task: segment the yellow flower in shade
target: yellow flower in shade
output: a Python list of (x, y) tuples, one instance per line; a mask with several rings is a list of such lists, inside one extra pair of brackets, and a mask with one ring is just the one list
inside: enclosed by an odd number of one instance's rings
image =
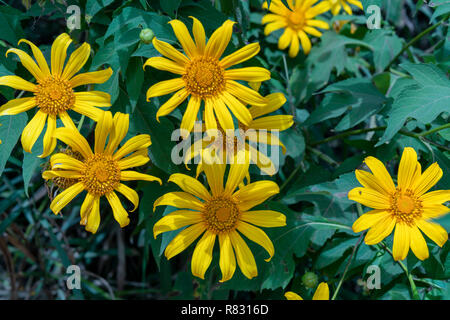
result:
[(246, 185), (235, 191), (248, 172), (248, 158), (244, 159), (243, 152), (238, 158), (242, 164), (237, 163), (230, 165), (227, 181), (224, 187), (224, 176), (227, 165), (217, 163), (217, 159), (207, 158), (205, 151), (203, 165), (210, 191), (205, 188), (198, 180), (183, 174), (174, 174), (168, 179), (180, 187), (184, 191), (167, 193), (155, 201), (154, 206), (167, 205), (181, 209), (168, 214), (159, 220), (155, 225), (153, 230), (155, 238), (161, 233), (174, 230), (188, 226), (177, 235), (168, 245), (165, 250), (165, 256), (170, 259), (184, 250), (203, 234), (195, 247), (191, 264), (192, 274), (203, 279), (204, 275), (212, 260), (215, 241), (218, 236), (220, 248), (220, 255), (219, 264), (222, 274), (221, 282), (231, 279), (236, 269), (236, 260), (243, 274), (250, 279), (257, 276), (257, 266), (253, 255), (246, 243), (238, 231), (251, 240), (262, 246), (269, 254), (268, 262), (274, 254), (274, 246), (266, 233), (256, 226), (263, 227), (279, 227), (287, 225), (285, 215), (271, 210), (250, 210), (255, 206), (262, 203), (271, 196), (279, 192), (279, 186), (273, 181), (259, 181)]
[(113, 211), (114, 217), (121, 227), (128, 225), (129, 221), (128, 214), (122, 205), (115, 191), (125, 196), (134, 206), (133, 212), (139, 204), (139, 197), (136, 191), (121, 183), (121, 181), (139, 180), (148, 181), (158, 181), (161, 185), (161, 180), (156, 177), (134, 171), (128, 169), (146, 164), (149, 160), (147, 148), (151, 145), (150, 135), (142, 134), (131, 138), (119, 148), (119, 144), (127, 134), (129, 125), (129, 114), (116, 113), (113, 119), (111, 112), (107, 111), (103, 113), (97, 124), (95, 131), (95, 146), (93, 152), (86, 140), (77, 130), (69, 128), (59, 128), (54, 131), (57, 138), (67, 144), (73, 152), (81, 153), (82, 160), (77, 159), (78, 157), (62, 153), (55, 154), (50, 158), (51, 170), (44, 171), (42, 177), (47, 180), (58, 177), (73, 179), (77, 179), (77, 182), (66, 189), (55, 197), (50, 206), (51, 210), (56, 214), (81, 192), (86, 191), (86, 196), (80, 211), (81, 220), (80, 224), (86, 226), (86, 230), (95, 233), (100, 225), (100, 197), (105, 196)]
[(350, 15), (352, 15), (352, 9), (350, 5), (353, 5), (358, 7), (359, 9), (364, 10), (361, 1), (355, 0), (326, 0), (330, 3), (331, 11), (333, 15), (338, 15), (340, 12), (342, 7), (346, 13)]
[(234, 21), (227, 20), (212, 34), (207, 43), (204, 29), (200, 21), (192, 17), (194, 41), (185, 25), (180, 20), (172, 20), (170, 23), (186, 55), (183, 54), (167, 43), (154, 38), (153, 45), (165, 57), (153, 57), (148, 59), (144, 65), (171, 72), (180, 76), (171, 80), (162, 81), (150, 87), (147, 92), (147, 99), (175, 92), (171, 98), (160, 107), (156, 115), (157, 119), (170, 113), (189, 97), (189, 101), (181, 123), (181, 129), (191, 132), (198, 114), (202, 101), (204, 101), (205, 111), (205, 122), (207, 130), (217, 128), (216, 118), (223, 129), (234, 129), (232, 113), (242, 123), (249, 124), (252, 119), (251, 114), (241, 101), (260, 107), (265, 106), (265, 99), (256, 91), (239, 83), (235, 80), (252, 81), (256, 82), (270, 79), (270, 71), (260, 67), (249, 67), (233, 69), (228, 68), (252, 58), (260, 51), (259, 43), (252, 43), (225, 57), (220, 59), (231, 38)]
[[(321, 283), (320, 283), (315, 292), (313, 296), (312, 300), (329, 300), (329, 287), (327, 283), (323, 282)], [(285, 295), (286, 299), (291, 300), (303, 300), (303, 298), (297, 294), (293, 292), (290, 291), (285, 293)]]
[(265, 36), (279, 29), (285, 29), (278, 42), (279, 49), (284, 51), (289, 45), (289, 57), (296, 57), (300, 48), (300, 42), (305, 54), (309, 53), (312, 46), (308, 34), (317, 37), (321, 37), (322, 33), (315, 28), (329, 29), (329, 24), (324, 21), (316, 19), (317, 16), (329, 10), (330, 6), (328, 2), (323, 1), (316, 5), (317, 0), (287, 0), (290, 7), (290, 9), (285, 6), (280, 0), (271, 0), (269, 8), (267, 2), (264, 1), (263, 8), (268, 9), (272, 13), (265, 15), (262, 19), (262, 24), (266, 24), (264, 31)]
[[(268, 156), (257, 149), (253, 145), (267, 144), (281, 146), (284, 154), (286, 150), (286, 148), (276, 135), (272, 134), (271, 130), (283, 131), (289, 128), (293, 125), (293, 115), (267, 115), (279, 109), (286, 101), (285, 96), (281, 93), (274, 93), (267, 96), (267, 105), (264, 107), (257, 107), (253, 106), (249, 108), (251, 114), (253, 119), (247, 126), (239, 122), (238, 123), (240, 131), (230, 132), (231, 136), (229, 135), (219, 126), (218, 131), (211, 139), (203, 137), (202, 141), (195, 141), (187, 153), (185, 159), (185, 163), (189, 163), (194, 158), (201, 155), (203, 149), (213, 149), (224, 162), (232, 163), (239, 151), (245, 151), (249, 153), (250, 163), (255, 163), (265, 174), (272, 175), (276, 173), (276, 167)], [(202, 170), (202, 166), (200, 162), (197, 168), (197, 176)]]
[(442, 204), (450, 200), (450, 190), (440, 190), (426, 193), (431, 188), (439, 181), (443, 174), (438, 164), (434, 163), (422, 173), (420, 164), (417, 160), (417, 154), (413, 148), (407, 147), (403, 152), (398, 171), (398, 183), (397, 188), (382, 162), (373, 157), (366, 157), (365, 162), (373, 174), (360, 170), (355, 170), (356, 177), (363, 186), (352, 189), (348, 195), (349, 199), (353, 200), (373, 209), (357, 219), (353, 225), (353, 232), (360, 232), (370, 228), (365, 237), (365, 243), (369, 245), (377, 244), (389, 235), (395, 229), (393, 244), (393, 256), (395, 260), (402, 260), (406, 258), (410, 247), (418, 259), (423, 260), (429, 257), (427, 244), (421, 232), (425, 233), (430, 239), (442, 247), (448, 238), (448, 234), (444, 228), (428, 220), (437, 218), (449, 212), (449, 208)]
[(89, 43), (84, 43), (71, 54), (65, 66), (66, 52), (68, 47), (72, 41), (69, 35), (64, 33), (56, 38), (51, 48), (51, 70), (49, 67), (40, 49), (28, 40), (22, 39), (18, 43), (24, 42), (30, 46), (36, 62), (24, 51), (14, 48), (8, 50), (5, 54), (16, 53), (24, 67), (33, 75), (37, 82), (36, 84), (27, 81), (18, 76), (12, 75), (0, 77), (0, 85), (8, 86), (18, 90), (32, 92), (34, 96), (14, 99), (0, 107), (0, 115), (14, 115), (38, 107), (37, 113), (23, 130), (21, 138), (22, 146), (26, 152), (30, 152), (33, 146), (47, 123), (47, 127), (43, 142), (43, 153), (39, 157), (46, 157), (53, 151), (56, 145), (55, 135), (57, 116), (61, 119), (66, 128), (77, 129), (67, 111), (72, 110), (97, 121), (104, 111), (95, 107), (110, 107), (110, 95), (101, 91), (79, 92), (74, 92), (74, 88), (82, 85), (104, 83), (112, 74), (112, 68), (104, 70), (75, 75), (84, 65), (90, 56), (90, 47)]

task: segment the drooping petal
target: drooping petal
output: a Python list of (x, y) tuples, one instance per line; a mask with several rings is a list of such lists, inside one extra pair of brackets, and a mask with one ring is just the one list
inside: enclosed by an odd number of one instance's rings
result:
[(198, 112), (200, 108), (201, 103), (201, 99), (197, 96), (192, 96), (189, 100), (187, 108), (183, 116), (182, 121), (179, 129), (186, 130), (186, 132), (191, 132), (194, 126), (195, 122), (197, 118)]
[(50, 205), (50, 209), (56, 214), (58, 214), (61, 210), (63, 208), (71, 201), (80, 193), (84, 190), (84, 185), (81, 181), (71, 186), (56, 196), (53, 200)]
[(283, 33), (279, 39), (278, 44), (278, 48), (281, 50), (283, 50), (287, 48), (290, 44), (292, 42), (292, 38), (295, 36), (297, 36), (291, 28), (286, 28)]
[(94, 234), (96, 233), (99, 227), (101, 218), (100, 213), (100, 198), (98, 197), (94, 197), (93, 202), (87, 217), (87, 223), (85, 223), (85, 229), (90, 232)]
[(218, 282), (224, 282), (229, 280), (233, 277), (236, 267), (236, 260), (233, 248), (230, 237), (227, 233), (223, 234), (219, 234), (220, 254), (219, 264), (222, 274), (222, 279)]
[(397, 223), (395, 229), (393, 245), (393, 256), (394, 260), (398, 261), (399, 260), (404, 260), (407, 256), (409, 250), (410, 240), (410, 233), (409, 229), (411, 228), (405, 224), (401, 223)]
[(252, 122), (252, 116), (249, 110), (237, 99), (226, 91), (224, 91), (221, 97), (224, 102), (226, 105), (231, 111), (236, 118), (242, 123), (247, 126)]
[(417, 258), (423, 261), (429, 257), (429, 252), (427, 244), (422, 234), (416, 226), (412, 226), (409, 228), (410, 236), (410, 245), (411, 249)]
[(29, 41), (25, 39), (20, 39), (18, 43), (19, 45), (23, 42), (29, 45), (32, 50), (34, 57), (35, 58), (40, 69), (44, 76), (50, 76), (50, 70), (44, 56), (39, 48), (30, 41)]
[(114, 191), (107, 193), (105, 195), (113, 211), (113, 214), (115, 219), (119, 224), (121, 228), (125, 227), (129, 224), (130, 220), (128, 217), (128, 213), (123, 207), (120, 201), (120, 200)]
[(442, 247), (448, 239), (448, 233), (443, 227), (436, 223), (430, 222), (423, 220), (419, 220), (415, 223), (420, 229), (423, 232), (433, 241), (439, 246)]
[(264, 231), (243, 221), (239, 221), (237, 225), (237, 229), (249, 239), (255, 242), (263, 247), (267, 252), (270, 256), (264, 261), (269, 262), (273, 256), (275, 251), (272, 241), (270, 239)]
[(298, 33), (298, 36), (300, 39), (303, 50), (306, 53), (304, 54), (309, 54), (310, 51), (312, 46), (311, 42), (309, 38), (305, 32), (300, 30)]
[(37, 157), (42, 158), (44, 158), (48, 156), (52, 153), (56, 146), (57, 141), (55, 137), (54, 138), (54, 133), (56, 129), (56, 116), (54, 115), (48, 115), (47, 125), (47, 129), (43, 139), (43, 153)]
[(62, 122), (65, 127), (70, 129), (77, 130), (77, 128), (73, 122), (72, 118), (70, 117), (66, 111), (62, 112), (61, 111), (58, 115)]
[(193, 275), (198, 277), (204, 280), (204, 275), (208, 268), (211, 263), (213, 255), (213, 250), (216, 237), (216, 234), (208, 230), (202, 235), (202, 237), (198, 242), (194, 250), (191, 263), (191, 271)]
[(7, 57), (10, 52), (14, 53), (19, 57), (20, 61), (25, 68), (33, 75), (36, 80), (40, 81), (45, 80), (46, 76), (41, 70), (30, 56), (25, 52), (21, 50), (13, 48), (7, 50), (6, 55)]
[(206, 228), (204, 223), (198, 223), (191, 226), (181, 231), (167, 246), (165, 250), (165, 255), (168, 260), (183, 251), (204, 232)]
[(69, 128), (63, 128), (57, 128), (55, 131), (55, 137), (65, 143), (71, 147), (73, 151), (77, 151), (82, 154), (85, 160), (93, 154), (88, 142), (86, 140), (77, 130)]
[(115, 189), (115, 190), (119, 192), (127, 198), (134, 206), (133, 210), (131, 210), (131, 212), (135, 211), (137, 208), (139, 204), (139, 196), (136, 191), (125, 185), (120, 183)]
[(39, 137), (44, 127), (47, 118), (47, 114), (39, 110), (32, 119), (26, 126), (22, 132), (21, 141), (24, 151), (31, 153), (32, 148)]
[(222, 128), (225, 132), (228, 130), (234, 131), (234, 124), (232, 116), (224, 102), (221, 98), (213, 98), (214, 112), (219, 123)]
[(236, 231), (229, 232), (229, 234), (233, 247), (239, 267), (244, 275), (249, 279), (256, 277), (258, 273), (257, 270), (257, 266), (253, 255), (249, 248), (245, 242), (242, 238)]

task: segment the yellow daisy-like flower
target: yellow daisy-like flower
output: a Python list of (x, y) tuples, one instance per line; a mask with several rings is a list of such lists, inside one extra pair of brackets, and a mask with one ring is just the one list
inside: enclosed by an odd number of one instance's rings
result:
[(440, 190), (426, 193), (431, 188), (439, 181), (443, 174), (442, 170), (437, 163), (433, 164), (422, 173), (420, 164), (417, 160), (417, 154), (413, 148), (407, 147), (403, 152), (398, 171), (398, 183), (397, 188), (382, 162), (373, 157), (366, 157), (365, 162), (373, 174), (360, 170), (355, 170), (356, 177), (363, 186), (352, 189), (348, 195), (349, 199), (353, 200), (373, 209), (357, 219), (353, 225), (353, 232), (360, 232), (370, 228), (365, 237), (365, 243), (369, 245), (377, 244), (389, 235), (395, 227), (393, 247), (393, 256), (395, 260), (402, 260), (406, 258), (410, 248), (420, 261), (429, 257), (429, 251), (426, 242), (420, 230), (424, 233), (433, 241), (442, 247), (448, 238), (448, 234), (444, 228), (437, 224), (429, 221), (430, 219), (437, 218), (449, 212), (449, 208), (442, 204), (450, 200), (450, 190)]
[(331, 9), (332, 14), (335, 15), (339, 14), (341, 10), (342, 7), (346, 13), (350, 15), (354, 14), (353, 13), (350, 4), (358, 7), (359, 9), (364, 10), (361, 1), (355, 0), (326, 0), (329, 2)]
[(80, 210), (81, 219), (80, 224), (86, 226), (86, 230), (95, 233), (100, 225), (100, 197), (106, 197), (113, 211), (114, 217), (121, 227), (128, 225), (129, 221), (128, 214), (122, 205), (115, 191), (125, 196), (134, 206), (133, 212), (139, 204), (139, 197), (136, 191), (121, 183), (121, 181), (139, 180), (162, 182), (159, 178), (127, 169), (146, 164), (149, 160), (147, 148), (151, 145), (150, 135), (144, 134), (138, 135), (129, 139), (119, 149), (119, 144), (127, 134), (129, 125), (129, 114), (116, 113), (113, 118), (111, 112), (107, 111), (103, 113), (97, 124), (95, 131), (95, 146), (93, 152), (86, 140), (77, 130), (69, 128), (59, 128), (55, 130), (55, 136), (69, 146), (73, 152), (81, 153), (82, 160), (64, 153), (57, 153), (50, 158), (51, 170), (44, 171), (42, 175), (45, 180), (52, 179), (57, 177), (74, 179), (78, 181), (56, 196), (49, 207), (56, 214), (81, 192), (86, 190), (87, 194)]
[(19, 57), (22, 64), (36, 79), (37, 84), (29, 82), (18, 76), (12, 75), (0, 77), (0, 85), (8, 86), (18, 90), (32, 92), (35, 96), (13, 99), (0, 107), (0, 115), (15, 115), (29, 110), (38, 106), (38, 111), (22, 132), (21, 141), (25, 151), (29, 153), (47, 123), (47, 127), (43, 142), (43, 153), (39, 157), (45, 157), (52, 153), (56, 145), (55, 135), (57, 116), (61, 119), (66, 128), (77, 129), (67, 111), (72, 110), (97, 121), (104, 111), (95, 107), (110, 107), (110, 95), (101, 91), (79, 92), (74, 92), (74, 88), (82, 85), (103, 83), (109, 79), (112, 74), (112, 68), (104, 70), (75, 75), (84, 65), (90, 56), (90, 47), (89, 43), (84, 43), (72, 53), (64, 67), (67, 49), (72, 41), (69, 35), (64, 33), (56, 38), (51, 48), (51, 71), (40, 49), (28, 40), (20, 39), (19, 44), (24, 42), (30, 46), (36, 62), (24, 51), (14, 48), (8, 50), (5, 54), (14, 53)]
[[(329, 287), (327, 283), (323, 282), (321, 283), (320, 283), (315, 292), (313, 296), (312, 300), (329, 300)], [(303, 300), (303, 298), (297, 294), (293, 292), (290, 291), (285, 293), (285, 295), (286, 299), (291, 300)]]
[(235, 191), (248, 172), (248, 159), (240, 159), (242, 164), (231, 164), (224, 188), (224, 176), (227, 165), (217, 163), (218, 158), (208, 160), (205, 152), (203, 165), (210, 191), (205, 188), (198, 180), (183, 174), (174, 174), (168, 179), (180, 187), (184, 191), (167, 193), (155, 201), (154, 206), (167, 205), (182, 209), (168, 214), (156, 223), (153, 230), (155, 238), (161, 233), (174, 230), (188, 226), (177, 235), (168, 245), (165, 250), (165, 256), (170, 259), (184, 250), (203, 234), (201, 238), (197, 243), (192, 257), (191, 268), (192, 274), (203, 279), (204, 275), (212, 260), (215, 240), (218, 236), (220, 247), (220, 259), (219, 264), (222, 274), (221, 282), (231, 279), (236, 269), (236, 260), (243, 274), (250, 279), (257, 276), (257, 267), (253, 254), (238, 231), (251, 240), (262, 246), (269, 254), (268, 262), (274, 254), (274, 246), (266, 233), (256, 226), (263, 227), (280, 227), (286, 225), (286, 217), (281, 213), (270, 210), (259, 210), (251, 211), (250, 209), (263, 202), (271, 196), (279, 192), (279, 186), (273, 181), (259, 181), (246, 185)]
[(241, 101), (260, 107), (265, 106), (265, 99), (256, 91), (239, 83), (235, 80), (259, 82), (270, 79), (270, 72), (266, 69), (259, 67), (249, 67), (226, 70), (231, 66), (241, 63), (253, 57), (260, 51), (259, 43), (252, 43), (225, 57), (220, 59), (231, 38), (234, 21), (227, 20), (212, 34), (207, 43), (204, 28), (200, 21), (193, 17), (193, 26), (194, 42), (186, 26), (180, 20), (173, 20), (169, 22), (186, 55), (183, 54), (167, 43), (154, 38), (153, 45), (165, 57), (153, 57), (148, 59), (144, 65), (171, 72), (181, 76), (171, 80), (162, 81), (149, 88), (147, 92), (147, 99), (175, 92), (173, 96), (158, 109), (157, 119), (170, 113), (189, 97), (189, 101), (181, 123), (181, 129), (191, 132), (198, 114), (202, 101), (204, 101), (205, 109), (205, 123), (207, 129), (217, 129), (216, 117), (223, 129), (234, 129), (232, 113), (239, 121), (247, 125), (251, 122), (252, 118), (250, 112)]
[(263, 8), (268, 9), (272, 13), (265, 15), (262, 19), (262, 24), (267, 24), (264, 29), (264, 33), (266, 36), (279, 29), (285, 29), (278, 42), (279, 49), (284, 51), (289, 45), (289, 57), (296, 57), (300, 49), (300, 42), (305, 54), (309, 53), (312, 46), (308, 34), (317, 37), (321, 37), (322, 33), (315, 28), (328, 29), (330, 26), (324, 21), (315, 18), (330, 9), (330, 3), (323, 1), (314, 6), (317, 0), (287, 0), (290, 7), (290, 9), (285, 6), (280, 0), (271, 0), (269, 8), (267, 2), (264, 1)]
[[(255, 163), (265, 174), (272, 175), (276, 173), (276, 167), (268, 156), (251, 145), (254, 143), (258, 145), (263, 143), (265, 144), (281, 146), (284, 154), (286, 149), (282, 142), (269, 131), (273, 130), (282, 131), (290, 128), (293, 124), (293, 115), (267, 115), (281, 108), (286, 101), (285, 96), (281, 93), (274, 93), (267, 96), (267, 105), (261, 108), (253, 106), (249, 108), (251, 114), (253, 119), (247, 126), (238, 121), (240, 131), (227, 136), (226, 131), (219, 126), (217, 134), (214, 135), (212, 143), (208, 138), (201, 141), (195, 141), (187, 153), (185, 159), (185, 163), (188, 163), (197, 156), (201, 156), (203, 150), (208, 149), (214, 149), (220, 158), (225, 162), (232, 163), (239, 152), (244, 150), (249, 153), (250, 163)], [(197, 167), (197, 176), (202, 170), (201, 161)]]

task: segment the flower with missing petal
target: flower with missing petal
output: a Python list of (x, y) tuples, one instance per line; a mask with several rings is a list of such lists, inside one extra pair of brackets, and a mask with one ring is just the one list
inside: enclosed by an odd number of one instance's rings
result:
[(230, 69), (230, 67), (241, 63), (253, 57), (260, 51), (259, 43), (250, 44), (220, 59), (231, 39), (234, 22), (228, 20), (212, 34), (207, 43), (204, 28), (200, 21), (192, 17), (194, 41), (184, 23), (178, 20), (173, 20), (169, 22), (185, 53), (183, 54), (167, 43), (154, 38), (153, 45), (164, 57), (153, 57), (148, 59), (144, 65), (171, 72), (178, 75), (178, 78), (159, 82), (149, 88), (147, 92), (147, 99), (175, 92), (170, 99), (159, 108), (156, 115), (157, 119), (170, 113), (189, 97), (189, 101), (181, 123), (181, 129), (184, 129), (183, 136), (192, 131), (195, 122), (197, 118), (202, 101), (204, 101), (205, 113), (204, 121), (207, 129), (217, 129), (216, 118), (223, 129), (234, 129), (232, 113), (241, 122), (248, 125), (252, 119), (250, 112), (241, 101), (260, 107), (265, 107), (265, 99), (256, 91), (236, 81), (237, 80), (257, 82), (270, 79), (270, 72), (266, 69), (259, 67), (250, 67)]
[(14, 48), (8, 50), (5, 54), (16, 53), (24, 67), (33, 75), (37, 82), (35, 84), (15, 75), (0, 76), (0, 85), (8, 86), (18, 90), (32, 92), (34, 96), (14, 99), (0, 107), (0, 115), (15, 115), (37, 107), (37, 112), (24, 129), (21, 138), (22, 146), (26, 152), (30, 152), (33, 146), (47, 123), (47, 128), (43, 140), (43, 153), (39, 157), (45, 157), (52, 153), (56, 145), (55, 135), (57, 116), (61, 119), (66, 128), (77, 129), (67, 111), (71, 110), (77, 112), (97, 121), (104, 111), (96, 107), (110, 107), (110, 95), (101, 91), (79, 92), (74, 92), (74, 88), (82, 85), (103, 83), (109, 79), (112, 74), (112, 68), (104, 70), (75, 75), (84, 65), (90, 56), (90, 47), (89, 43), (84, 43), (71, 54), (65, 66), (66, 52), (68, 47), (72, 41), (69, 35), (64, 33), (56, 38), (51, 48), (51, 70), (49, 67), (40, 49), (28, 40), (20, 39), (19, 44), (24, 42), (30, 46), (34, 56), (35, 61), (24, 51)]
[(80, 224), (86, 226), (86, 230), (93, 233), (97, 232), (100, 222), (100, 198), (105, 196), (112, 208), (115, 220), (123, 227), (129, 224), (128, 214), (122, 205), (115, 191), (125, 196), (134, 206), (133, 212), (139, 204), (139, 196), (135, 191), (121, 182), (133, 180), (158, 181), (161, 185), (161, 180), (156, 177), (134, 171), (128, 169), (146, 164), (150, 160), (148, 156), (148, 148), (151, 144), (150, 136), (146, 134), (138, 135), (129, 139), (119, 148), (121, 142), (127, 134), (129, 125), (129, 114), (116, 113), (113, 119), (111, 112), (107, 111), (103, 113), (97, 124), (95, 131), (95, 144), (93, 152), (86, 139), (76, 130), (69, 128), (59, 128), (55, 130), (55, 136), (69, 146), (72, 151), (81, 154), (82, 159), (63, 153), (54, 154), (50, 159), (51, 170), (44, 171), (42, 175), (45, 180), (57, 178), (76, 179), (76, 182), (55, 197), (51, 203), (50, 208), (56, 214), (78, 195), (85, 190), (87, 193), (80, 212), (81, 219)]
[[(327, 283), (323, 282), (321, 283), (320, 283), (315, 292), (312, 298), (312, 300), (329, 300), (329, 287)], [(293, 292), (290, 291), (285, 293), (285, 295), (286, 299), (291, 300), (303, 300), (303, 298), (297, 294)]]
[[(264, 174), (271, 175), (275, 174), (277, 170), (271, 159), (261, 146), (263, 144), (270, 145), (281, 146), (283, 153), (287, 150), (278, 137), (278, 133), (289, 128), (293, 125), (293, 115), (267, 115), (280, 109), (286, 101), (285, 96), (281, 93), (272, 93), (265, 97), (267, 100), (267, 105), (263, 107), (250, 106), (249, 110), (253, 119), (247, 126), (238, 121), (239, 130), (226, 132), (219, 124), (217, 132), (212, 131), (209, 136), (203, 136), (201, 140), (195, 141), (188, 150), (184, 160), (187, 165), (194, 157), (201, 156), (203, 150), (208, 149), (213, 149), (217, 154), (220, 159), (223, 159), (224, 163), (231, 163), (235, 161), (235, 157), (241, 150), (249, 153), (250, 163), (255, 163)], [(202, 170), (201, 159), (197, 169), (197, 176)]]
[(350, 5), (353, 5), (357, 7), (362, 10), (364, 10), (361, 1), (355, 0), (326, 0), (330, 3), (331, 11), (333, 15), (338, 15), (340, 12), (342, 7), (346, 13), (350, 15), (352, 15), (353, 14), (352, 9)]
[(300, 42), (305, 54), (309, 54), (312, 45), (308, 35), (317, 37), (321, 37), (322, 33), (315, 28), (329, 29), (329, 24), (324, 21), (316, 19), (317, 16), (329, 10), (330, 6), (328, 2), (323, 1), (316, 5), (317, 0), (287, 0), (290, 8), (285, 7), (281, 0), (271, 0), (269, 8), (267, 2), (264, 2), (263, 7), (271, 12), (262, 18), (262, 24), (266, 24), (263, 32), (266, 36), (275, 31), (281, 29), (285, 30), (279, 39), (278, 44), (279, 49), (284, 51), (289, 45), (289, 57), (296, 57), (300, 49)]
[(365, 244), (373, 245), (378, 243), (391, 234), (395, 227), (393, 242), (393, 260), (402, 260), (406, 258), (410, 248), (417, 258), (421, 260), (428, 258), (429, 252), (426, 242), (421, 231), (442, 248), (448, 237), (448, 233), (444, 228), (430, 220), (441, 216), (449, 212), (449, 208), (442, 204), (450, 200), (450, 190), (440, 190), (428, 192), (442, 177), (443, 171), (436, 162), (423, 172), (420, 164), (417, 160), (417, 154), (413, 148), (407, 147), (403, 152), (398, 171), (398, 182), (396, 187), (387, 170), (381, 161), (373, 157), (366, 157), (365, 162), (372, 173), (361, 170), (355, 170), (356, 177), (363, 186), (352, 189), (348, 194), (348, 198), (374, 209), (364, 214), (355, 221), (352, 228), (354, 232), (360, 232), (370, 228), (365, 237)]
[[(215, 241), (218, 237), (220, 248), (219, 264), (222, 274), (221, 282), (229, 280), (233, 277), (236, 267), (236, 260), (243, 274), (250, 279), (257, 276), (257, 267), (253, 254), (239, 232), (249, 239), (261, 245), (269, 254), (268, 262), (274, 254), (274, 247), (270, 239), (263, 230), (257, 227), (280, 227), (286, 225), (286, 217), (281, 213), (270, 210), (250, 210), (273, 195), (279, 193), (279, 186), (274, 181), (260, 181), (251, 183), (236, 190), (248, 173), (248, 159), (240, 159), (239, 163), (232, 164), (224, 187), (224, 177), (227, 165), (216, 162), (220, 159), (209, 157), (205, 151), (203, 165), (210, 191), (205, 188), (201, 182), (185, 174), (173, 174), (169, 179), (181, 188), (183, 192), (170, 192), (157, 199), (154, 204), (154, 208), (163, 205), (173, 206), (180, 209), (166, 215), (156, 223), (153, 230), (155, 238), (161, 233), (185, 227), (168, 245), (165, 250), (165, 256), (169, 259), (183, 251), (197, 239), (201, 236), (195, 247), (191, 264), (192, 275), (203, 278), (212, 260)], [(245, 153), (240, 153), (240, 156), (245, 157)]]

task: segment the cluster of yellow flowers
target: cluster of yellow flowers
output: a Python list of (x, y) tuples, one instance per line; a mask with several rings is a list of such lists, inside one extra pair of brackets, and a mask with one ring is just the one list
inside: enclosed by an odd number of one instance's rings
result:
[[(44, 179), (54, 181), (62, 190), (52, 201), (50, 208), (56, 214), (84, 190), (86, 195), (80, 210), (80, 223), (93, 233), (98, 230), (100, 222), (100, 197), (105, 196), (111, 207), (116, 221), (123, 227), (129, 224), (129, 218), (115, 191), (126, 197), (137, 208), (140, 199), (137, 192), (120, 181), (138, 180), (162, 182), (159, 178), (128, 169), (144, 165), (149, 161), (148, 148), (151, 144), (150, 135), (141, 134), (131, 138), (120, 146), (129, 129), (129, 115), (118, 112), (114, 114), (99, 108), (111, 106), (109, 94), (99, 91), (75, 92), (74, 88), (89, 84), (103, 83), (113, 74), (111, 69), (78, 74), (90, 55), (90, 46), (86, 42), (73, 52), (65, 65), (67, 50), (72, 40), (67, 34), (61, 34), (54, 42), (51, 49), (51, 69), (38, 47), (26, 40), (20, 40), (31, 47), (35, 60), (22, 50), (10, 48), (7, 53), (15, 53), (25, 67), (36, 79), (37, 85), (16, 76), (0, 76), (0, 84), (20, 90), (31, 92), (33, 96), (11, 100), (0, 108), (0, 115), (14, 115), (38, 107), (36, 114), (23, 130), (21, 139), (24, 150), (29, 153), (47, 123), (41, 158), (52, 154), (59, 139), (68, 146), (67, 151), (54, 154), (50, 157), (50, 168), (42, 173)], [(245, 144), (242, 148), (234, 151), (232, 155), (201, 151), (201, 169), (205, 174), (209, 190), (197, 179), (184, 174), (172, 174), (168, 181), (177, 184), (182, 191), (166, 193), (155, 201), (154, 206), (172, 206), (180, 209), (166, 215), (155, 224), (153, 231), (155, 237), (164, 232), (185, 228), (165, 248), (165, 256), (170, 259), (184, 250), (200, 237), (194, 249), (191, 266), (192, 274), (203, 279), (212, 259), (216, 236), (220, 246), (220, 266), (223, 282), (233, 277), (237, 265), (247, 278), (257, 277), (257, 267), (253, 254), (240, 234), (262, 246), (268, 253), (268, 262), (274, 254), (274, 244), (260, 227), (280, 227), (286, 225), (286, 217), (281, 213), (270, 210), (250, 210), (279, 192), (279, 186), (273, 181), (263, 180), (250, 183), (248, 176), (250, 162), (262, 165), (251, 156), (250, 145)], [(259, 43), (252, 43), (222, 58), (232, 36), (233, 22), (227, 19), (207, 40), (202, 23), (193, 17), (193, 39), (184, 23), (173, 19), (170, 24), (183, 49), (185, 55), (166, 42), (153, 38), (153, 46), (165, 57), (154, 57), (147, 60), (144, 65), (178, 74), (179, 78), (158, 82), (147, 90), (147, 99), (174, 93), (158, 110), (157, 118), (167, 115), (189, 98), (180, 127), (190, 133), (198, 117), (202, 101), (204, 101), (204, 122), (206, 129), (226, 130), (235, 128), (235, 118), (239, 126), (244, 128), (285, 130), (293, 124), (292, 116), (280, 115), (261, 117), (279, 109), (286, 102), (282, 93), (273, 93), (265, 97), (259, 94), (254, 84), (270, 79), (270, 71), (260, 67), (230, 68), (255, 56), (260, 50)], [(375, 209), (361, 216), (352, 227), (356, 233), (371, 227), (365, 238), (367, 244), (376, 244), (389, 235), (395, 226), (394, 245), (394, 256), (396, 260), (405, 258), (410, 247), (419, 260), (428, 258), (428, 248), (419, 228), (441, 247), (447, 239), (447, 233), (439, 225), (426, 221), (448, 212), (448, 208), (442, 204), (450, 199), (450, 191), (436, 191), (425, 193), (442, 177), (442, 171), (436, 163), (422, 173), (415, 151), (407, 147), (400, 163), (398, 184), (396, 188), (383, 163), (369, 156), (365, 161), (373, 174), (357, 170), (356, 175), (363, 187), (350, 190), (349, 198)], [(305, 52), (311, 45), (304, 32), (315, 34), (314, 27), (323, 27), (322, 21), (310, 19), (331, 7), (322, 3), (310, 10), (315, 0), (293, 2), (289, 25), (298, 20), (294, 37), (290, 28), (280, 41), (283, 47), (291, 39), (291, 52), (297, 54), (299, 37)], [(96, 121), (94, 149), (80, 133), (67, 111), (79, 113)], [(269, 14), (264, 21), (274, 23), (266, 26), (266, 33), (287, 25)], [(272, 0), (269, 9), (278, 14), (283, 11), (280, 2)], [(328, 287), (321, 285), (318, 298), (328, 297)], [(268, 143), (285, 147), (274, 136)], [(224, 163), (223, 157), (235, 159), (230, 166)], [(64, 127), (56, 128), (57, 116), (62, 120)], [(328, 1), (342, 5), (347, 12), (345, 1)], [(237, 81), (248, 82), (248, 87)], [(347, 1), (357, 5), (358, 1)]]
[(289, 45), (289, 57), (296, 57), (300, 49), (300, 43), (305, 54), (310, 52), (312, 45), (308, 35), (317, 37), (321, 37), (322, 33), (316, 28), (328, 30), (330, 27), (328, 23), (316, 18), (326, 12), (331, 11), (333, 15), (339, 14), (342, 8), (347, 14), (352, 15), (351, 4), (363, 10), (362, 2), (355, 0), (324, 0), (317, 3), (319, 0), (287, 0), (288, 7), (285, 6), (281, 0), (271, 0), (268, 6), (268, 2), (264, 2), (263, 8), (268, 9), (271, 13), (264, 16), (261, 22), (265, 25), (264, 33), (266, 36), (275, 31), (280, 29), (284, 29), (283, 33), (280, 37), (278, 43), (279, 50), (285, 50)]

